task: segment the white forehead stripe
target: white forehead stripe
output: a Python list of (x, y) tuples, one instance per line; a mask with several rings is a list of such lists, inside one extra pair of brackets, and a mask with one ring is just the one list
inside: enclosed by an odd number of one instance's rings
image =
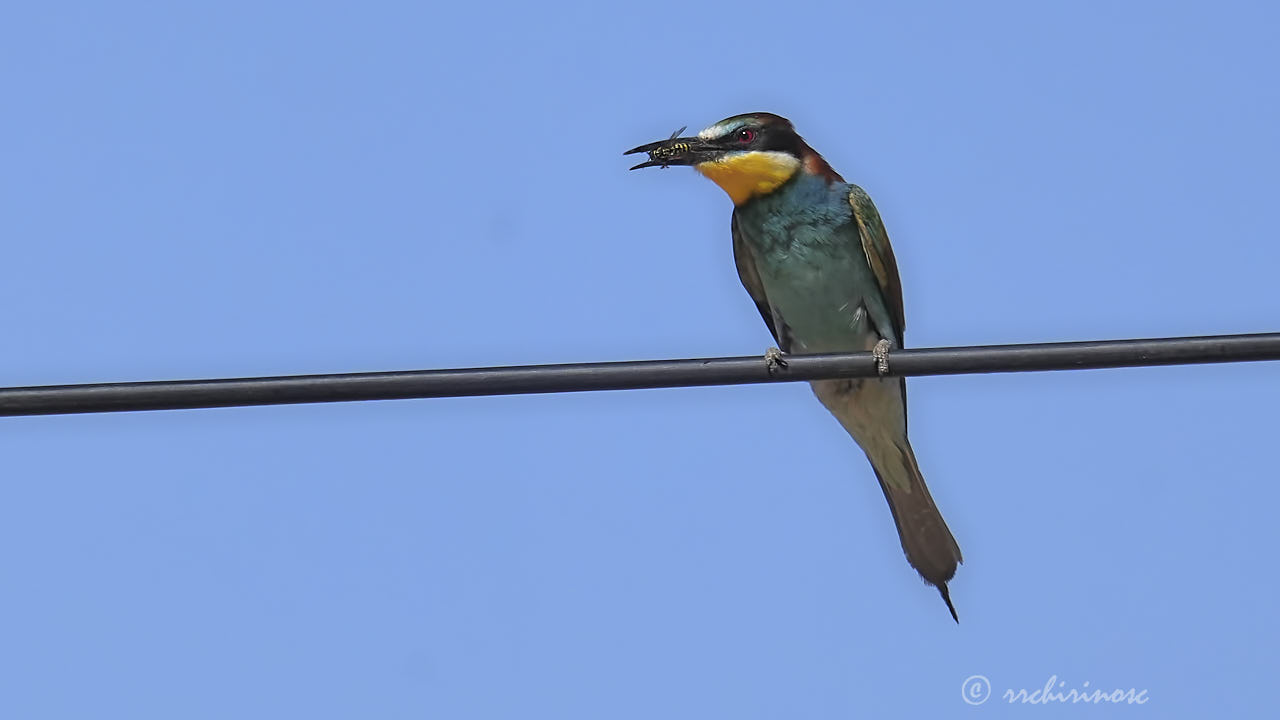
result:
[(725, 136), (745, 123), (743, 120), (736, 120), (728, 124), (724, 121), (711, 125), (698, 133), (699, 139), (706, 140), (710, 140)]

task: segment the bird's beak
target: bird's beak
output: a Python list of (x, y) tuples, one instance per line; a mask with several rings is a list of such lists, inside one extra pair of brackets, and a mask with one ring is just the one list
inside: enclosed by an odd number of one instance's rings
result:
[(649, 159), (631, 168), (632, 170), (655, 166), (664, 167), (676, 165), (696, 165), (711, 159), (718, 153), (718, 149), (699, 137), (673, 137), (669, 139), (650, 143), (626, 151), (624, 155), (648, 153)]

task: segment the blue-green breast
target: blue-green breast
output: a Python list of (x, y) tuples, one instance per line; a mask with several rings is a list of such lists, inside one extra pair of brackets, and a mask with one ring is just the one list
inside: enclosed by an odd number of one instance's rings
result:
[(793, 352), (831, 352), (864, 350), (877, 339), (864, 306), (884, 302), (860, 242), (849, 199), (849, 184), (831, 182), (801, 172), (772, 193), (755, 198), (735, 209), (739, 231), (754, 255), (757, 269), (769, 303), (790, 329), (794, 343)]

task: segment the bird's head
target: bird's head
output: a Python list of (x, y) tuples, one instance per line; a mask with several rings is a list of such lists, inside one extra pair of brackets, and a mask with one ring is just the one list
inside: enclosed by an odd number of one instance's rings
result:
[(821, 157), (797, 134), (790, 120), (771, 113), (758, 112), (734, 116), (720, 121), (689, 137), (675, 137), (637, 147), (623, 154), (647, 153), (650, 158), (631, 169), (688, 165), (715, 182), (727, 193), (737, 206), (757, 196), (770, 193), (801, 171), (836, 181), (841, 179)]

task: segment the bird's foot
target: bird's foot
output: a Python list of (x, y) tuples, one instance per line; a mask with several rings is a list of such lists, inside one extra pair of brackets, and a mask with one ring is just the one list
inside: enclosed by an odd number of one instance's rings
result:
[(889, 340), (881, 338), (875, 345), (872, 350), (872, 354), (877, 364), (877, 370), (880, 375), (886, 375), (889, 371), (888, 355), (891, 346)]
[(787, 367), (787, 362), (782, 352), (777, 347), (769, 347), (764, 354), (764, 361), (769, 375), (774, 375), (779, 369)]

